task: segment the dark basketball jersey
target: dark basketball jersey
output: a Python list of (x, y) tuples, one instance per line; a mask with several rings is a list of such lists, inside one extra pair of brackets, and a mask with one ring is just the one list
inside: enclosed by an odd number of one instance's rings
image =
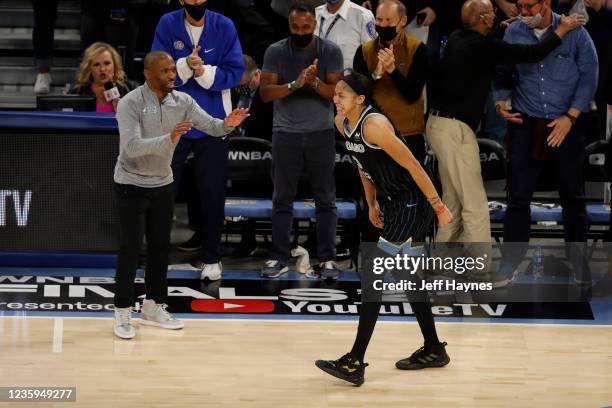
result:
[[(345, 145), (353, 161), (366, 177), (369, 180), (373, 183), (378, 193), (388, 197), (393, 197), (402, 192), (414, 189), (416, 185), (407, 169), (400, 165), (380, 147), (367, 143), (363, 137), (363, 124), (368, 117), (375, 115), (383, 115), (371, 106), (367, 106), (360, 115), (360, 117), (352, 131), (348, 129), (348, 120), (346, 117), (343, 123), (345, 138)], [(404, 139), (401, 136), (395, 135), (402, 143), (406, 144)]]

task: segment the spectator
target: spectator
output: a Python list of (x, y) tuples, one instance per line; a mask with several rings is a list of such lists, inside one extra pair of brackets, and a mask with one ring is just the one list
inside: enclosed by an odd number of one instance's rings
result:
[[(427, 125), (427, 141), (437, 156), (444, 201), (456, 217), (449, 225), (438, 230), (436, 242), (461, 242), (467, 244), (480, 252), (480, 246), (487, 254), (490, 250), (491, 234), (487, 198), (481, 175), (479, 151), (475, 133), (494, 77), (496, 63), (538, 62), (562, 43), (561, 38), (569, 31), (579, 25), (583, 20), (563, 17), (557, 29), (543, 37), (542, 41), (533, 45), (509, 44), (490, 35), (494, 27), (495, 12), (490, 0), (468, 0), (463, 6), (462, 15), (464, 29), (456, 31), (450, 36), (440, 67), (439, 77), (435, 84), (433, 106)], [(501, 279), (494, 282), (499, 286), (506, 282)]]
[(182, 329), (184, 324), (167, 311), (168, 285), (167, 281), (168, 251), (173, 210), (172, 173), (170, 165), (172, 153), (179, 140), (194, 126), (218, 137), (225, 135), (242, 122), (247, 115), (247, 111), (242, 109), (233, 110), (224, 120), (212, 118), (187, 94), (173, 91), (177, 71), (172, 57), (163, 52), (151, 52), (144, 59), (146, 84), (131, 92), (119, 103), (117, 117), (120, 136), (119, 154), (115, 168), (114, 179), (118, 213), (120, 221), (120, 240), (116, 276), (114, 334), (121, 338), (127, 339), (135, 337), (135, 331), (131, 323), (132, 308), (134, 300), (134, 280), (138, 263), (140, 245), (145, 234), (147, 241), (147, 258), (145, 276), (146, 297), (141, 310), (140, 324), (155, 326), (167, 329)]
[(130, 0), (96, 1), (83, 0), (81, 3), (82, 14), (81, 19), (81, 46), (84, 51), (90, 45), (95, 42), (102, 41), (113, 45), (119, 52), (125, 65), (127, 74), (131, 77), (136, 78), (136, 73), (133, 61), (134, 57), (134, 50), (138, 32), (138, 27), (134, 17), (137, 12), (135, 2)]
[[(152, 50), (160, 50), (168, 52), (176, 61), (178, 75), (181, 82), (181, 90), (194, 98), (198, 104), (212, 116), (218, 118), (224, 118), (231, 109), (231, 89), (239, 84), (244, 68), (242, 53), (236, 30), (232, 22), (226, 17), (206, 9), (206, 0), (181, 0), (182, 9), (165, 14), (161, 19), (156, 29)], [(223, 230), (229, 144), (228, 138), (212, 138), (200, 130), (192, 129), (180, 141), (175, 150), (172, 162), (172, 167), (176, 182), (174, 191), (177, 191), (184, 164), (189, 154), (194, 153), (195, 176), (202, 206), (202, 222), (199, 228), (202, 232), (201, 262), (196, 265), (202, 270), (201, 279), (219, 280), (222, 274), (221, 251), (221, 236)]]
[[(137, 87), (127, 79), (120, 56), (112, 46), (106, 43), (100, 42), (96, 42), (89, 46), (85, 51), (83, 57), (76, 75), (76, 83), (69, 92), (70, 94), (87, 95), (96, 95), (96, 112), (115, 112), (119, 99), (124, 96), (132, 89)], [(109, 89), (116, 88), (118, 92), (105, 92)], [(106, 84), (112, 84), (111, 88)]]
[[(245, 71), (238, 87), (232, 89), (232, 107), (237, 108), (244, 108), (249, 109), (249, 117), (232, 132), (231, 136), (243, 136), (270, 139), (272, 124), (272, 104), (264, 104), (258, 92), (261, 73), (254, 60), (249, 55), (244, 55)], [(202, 246), (201, 221), (201, 203), (199, 194), (188, 194), (188, 210), (190, 225), (196, 225), (196, 231), (188, 241), (178, 245), (177, 249), (187, 252), (200, 250)], [(241, 242), (233, 253), (233, 255), (245, 256), (251, 253), (256, 247), (254, 228), (254, 222), (247, 220), (241, 224), (243, 232)], [(189, 168), (193, 170), (193, 163)], [(252, 186), (255, 190), (258, 186)]]
[(354, 55), (358, 47), (362, 44), (376, 37), (374, 17), (372, 12), (347, 0), (330, 0), (324, 5), (319, 6), (315, 9), (316, 15), (318, 37), (328, 40), (339, 46), (343, 54), (345, 69), (352, 68)]
[[(606, 88), (610, 86), (612, 79), (609, 75), (610, 67), (612, 63), (612, 5), (609, 10), (604, 4), (605, 0), (584, 0), (584, 4), (588, 15), (588, 21), (585, 27), (592, 39), (596, 49), (599, 63), (599, 80), (596, 94), (594, 99), (595, 103), (592, 114), (594, 121), (593, 131), (588, 133), (587, 137), (591, 136), (589, 143), (606, 137), (607, 114), (607, 107), (605, 95)], [(560, 12), (566, 12), (570, 10), (571, 3), (559, 7)]]
[(265, 53), (260, 92), (263, 102), (274, 102), (272, 149), (272, 173), (274, 189), (273, 198), (272, 228), (273, 244), (271, 257), (262, 269), (262, 276), (272, 278), (278, 277), (287, 271), (290, 247), (290, 236), (293, 213), (293, 204), (302, 168), (306, 168), (316, 207), (317, 251), (322, 278), (336, 279), (339, 273), (335, 264), (335, 244), (337, 217), (335, 199), (334, 165), (335, 161), (335, 148), (332, 101), (335, 83), (340, 79), (343, 70), (341, 50), (331, 42), (314, 36), (316, 25), (314, 8), (303, 4), (292, 6), (289, 16), (290, 37), (271, 45)]
[(288, 17), (291, 7), (297, 4), (305, 4), (314, 8), (325, 3), (325, 0), (271, 0), (270, 2), (271, 15), (270, 19), (275, 28), (277, 34), (277, 38), (285, 38), (289, 35), (288, 26)]
[[(566, 34), (558, 48), (538, 63), (518, 64), (512, 80), (507, 69), (500, 77), (495, 94), (498, 112), (509, 122), (508, 137), (509, 165), (509, 200), (504, 222), (504, 243), (529, 242), (531, 218), (530, 213), (530, 202), (541, 172), (547, 163), (554, 168), (562, 206), (566, 243), (582, 243), (586, 241), (587, 223), (582, 172), (585, 132), (581, 112), (588, 112), (597, 86), (597, 56), (593, 42), (583, 27)], [(519, 0), (517, 5), (521, 13), (520, 21), (515, 21), (505, 30), (504, 41), (514, 44), (535, 44), (549, 31), (559, 27), (562, 18), (551, 10), (551, 0)], [(517, 246), (512, 255), (518, 257), (506, 264), (509, 272), (513, 270), (517, 261), (524, 255), (525, 246)], [(590, 281), (590, 276), (577, 277), (578, 282), (584, 279)], [(511, 99), (511, 109), (507, 102)]]
[(57, 16), (57, 12), (58, 0), (33, 0), (34, 24), (32, 36), (34, 56), (38, 71), (34, 88), (35, 94), (46, 94), (50, 92), (52, 81), (50, 73), (54, 38), (54, 28)]
[(374, 79), (374, 99), (406, 140), (410, 150), (422, 164), (425, 157), (424, 126), (424, 102), (423, 91), (428, 71), (427, 47), (420, 41), (407, 35), (403, 30), (407, 20), (406, 7), (398, 0), (382, 0), (376, 11), (376, 27), (379, 37), (360, 46), (354, 55), (354, 67), (356, 71)]

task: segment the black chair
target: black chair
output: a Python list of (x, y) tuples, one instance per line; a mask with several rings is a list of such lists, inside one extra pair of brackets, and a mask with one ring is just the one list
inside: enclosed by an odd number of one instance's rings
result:
[(247, 137), (231, 137), (228, 158), (228, 186), (227, 197), (240, 197), (271, 198), (273, 189), (271, 177), (271, 163), (272, 159), (271, 142), (267, 140), (263, 139)]

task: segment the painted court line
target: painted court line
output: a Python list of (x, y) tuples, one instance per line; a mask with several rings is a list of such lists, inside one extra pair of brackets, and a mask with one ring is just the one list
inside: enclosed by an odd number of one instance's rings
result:
[(63, 317), (55, 317), (54, 320), (53, 344), (52, 353), (62, 353), (63, 333)]

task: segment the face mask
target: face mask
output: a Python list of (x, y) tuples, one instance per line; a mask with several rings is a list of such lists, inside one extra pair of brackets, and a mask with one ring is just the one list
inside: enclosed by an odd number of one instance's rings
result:
[(380, 39), (384, 42), (391, 42), (397, 35), (396, 27), (394, 26), (383, 27), (383, 26), (376, 25), (375, 27), (376, 31), (377, 32)]
[(206, 3), (204, 3), (197, 5), (192, 5), (185, 3), (184, 6), (183, 6), (188, 15), (196, 21), (197, 21), (201, 20), (204, 16), (206, 8)]
[(291, 34), (291, 43), (295, 46), (299, 48), (304, 48), (310, 44), (313, 38), (313, 33), (309, 33), (311, 34), (305, 34), (301, 35), (297, 34)]
[(519, 19), (526, 25), (530, 28), (533, 29), (537, 28), (540, 25), (543, 18), (540, 12), (538, 14), (531, 16), (519, 16)]

